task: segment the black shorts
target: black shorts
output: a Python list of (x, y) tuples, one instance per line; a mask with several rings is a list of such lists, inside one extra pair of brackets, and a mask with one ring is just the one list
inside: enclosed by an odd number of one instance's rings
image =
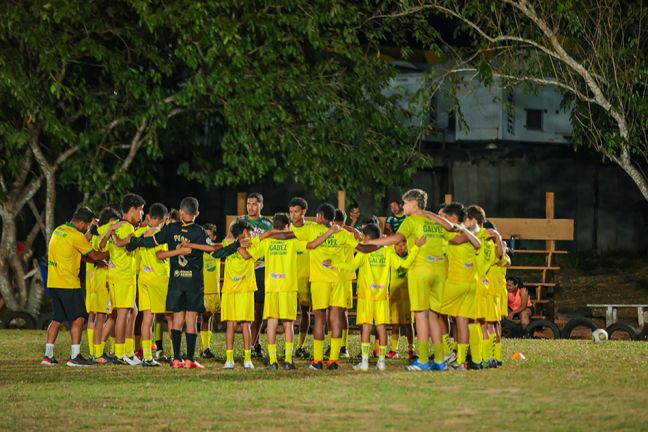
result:
[(167, 294), (166, 303), (166, 311), (176, 312), (189, 311), (201, 313), (205, 311), (204, 294), (204, 290), (194, 287), (186, 287), (170, 286)]
[(265, 267), (255, 269), (255, 277), (257, 286), (257, 290), (254, 294), (254, 303), (259, 304), (264, 304), (265, 298)]
[(80, 317), (87, 319), (88, 315), (86, 310), (84, 294), (82, 289), (49, 288), (49, 293), (52, 301), (53, 309), (53, 320), (59, 322), (71, 322)]

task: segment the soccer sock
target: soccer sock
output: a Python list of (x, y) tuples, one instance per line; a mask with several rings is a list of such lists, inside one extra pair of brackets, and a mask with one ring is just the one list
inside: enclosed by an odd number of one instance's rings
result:
[(408, 351), (411, 352), (415, 351), (415, 347), (414, 343), (408, 343)]
[(494, 357), (498, 362), (502, 362), (502, 349), (501, 342), (495, 342), (494, 349)]
[(51, 344), (47, 343), (45, 347), (45, 356), (52, 358), (54, 355), (54, 344)]
[(453, 351), (457, 351), (458, 347), (458, 343), (455, 339), (452, 343), (452, 346), (451, 350)]
[(328, 335), (329, 345), (330, 346), (332, 339), (332, 331), (328, 331)]
[(185, 333), (186, 342), (187, 348), (187, 355), (188, 359), (193, 361), (194, 360), (195, 350), (197, 338), (197, 334), (195, 333)]
[(393, 334), (391, 337), (391, 351), (397, 352), (398, 351), (399, 339), (399, 335), (397, 334)]
[(385, 360), (387, 351), (387, 347), (386, 345), (382, 345), (380, 346), (379, 347), (379, 360)]
[(104, 355), (105, 343), (106, 342), (101, 342), (100, 344), (96, 345), (95, 346), (95, 357), (100, 357)]
[(269, 363), (272, 364), (277, 363), (277, 348), (276, 344), (268, 344), (267, 346), (269, 359)]
[(444, 345), (440, 343), (439, 344), (433, 343), (432, 345), (434, 357), (434, 362), (437, 363), (442, 363), (444, 360)]
[(470, 323), (469, 326), (469, 343), (472, 360), (473, 363), (478, 364), (482, 362), (482, 349), (483, 337), (480, 324), (476, 323)]
[(91, 356), (94, 356), (94, 329), (87, 329), (88, 345), (89, 351), (88, 351)]
[(329, 360), (331, 361), (335, 361), (339, 360), (339, 356), (340, 350), (342, 343), (342, 338), (332, 338), (331, 341), (331, 350)]
[(448, 334), (443, 334), (442, 337), (443, 350), (444, 356), (449, 353), (452, 352), (452, 344), (451, 342)]
[(124, 357), (125, 351), (125, 344), (123, 343), (116, 343), (114, 344), (115, 350), (115, 355), (118, 359), (122, 359)]
[(233, 362), (234, 360), (234, 351), (232, 350), (226, 350), (226, 361), (229, 362)]
[(181, 351), (181, 344), (182, 332), (179, 330), (171, 330), (171, 336), (173, 351), (174, 359), (176, 359), (180, 360)]
[(496, 334), (492, 332), (489, 336), (489, 345), (490, 349), (488, 359), (495, 359), (495, 350), (496, 338)]
[(152, 350), (152, 341), (150, 340), (142, 340), (141, 342), (142, 344), (143, 356), (145, 360), (151, 360), (153, 359)]
[(418, 350), (419, 362), (423, 364), (428, 363), (429, 361), (429, 340), (425, 340), (419, 339), (418, 341), (417, 339)]
[(323, 361), (323, 349), (324, 341), (322, 340), (314, 339), (313, 344), (314, 351), (313, 355), (314, 357), (314, 361)]
[(251, 362), (251, 350), (249, 349), (245, 350), (244, 351), (244, 361), (247, 362)]
[(155, 341), (158, 350), (162, 350), (163, 331), (163, 327), (161, 322), (156, 322), (154, 326), (154, 331)]
[(134, 354), (134, 339), (132, 338), (126, 338), (125, 343), (125, 353), (127, 356), (132, 357)]
[(492, 339), (490, 337), (482, 340), (482, 358), (485, 362), (491, 358), (492, 351), (491, 344)]
[(72, 345), (71, 346), (71, 359), (73, 359), (77, 357), (80, 353), (80, 344), (74, 344)]
[(211, 331), (205, 331), (201, 330), (200, 333), (201, 341), (201, 345), (202, 351), (203, 351), (210, 348)]
[(362, 361), (366, 363), (369, 359), (369, 355), (371, 348), (371, 344), (368, 342), (363, 342), (361, 345)]
[(457, 358), (456, 363), (461, 364), (466, 363), (466, 361), (467, 353), (469, 344), (457, 344)]
[(342, 347), (348, 347), (348, 329), (346, 329), (342, 331)]
[(292, 342), (286, 342), (285, 345), (285, 362), (292, 363), (293, 361), (293, 355), (294, 343)]
[(116, 341), (115, 337), (109, 337), (110, 345), (110, 354), (115, 355), (116, 351)]
[(297, 348), (299, 349), (304, 347), (305, 341), (307, 337), (307, 333), (306, 332), (302, 332), (299, 335), (298, 344)]

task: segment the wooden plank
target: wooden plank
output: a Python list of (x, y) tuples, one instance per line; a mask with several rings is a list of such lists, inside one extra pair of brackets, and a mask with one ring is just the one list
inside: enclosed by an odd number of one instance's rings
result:
[(641, 307), (648, 307), (648, 304), (596, 304), (587, 304), (587, 307), (596, 307), (600, 308), (613, 307), (621, 308), (626, 307), (634, 308)]
[(453, 195), (451, 194), (445, 194), (444, 198), (444, 202), (445, 204), (449, 204), (453, 202)]
[(551, 251), (545, 250), (531, 250), (521, 249), (517, 249), (513, 251), (516, 254), (520, 253), (525, 254), (547, 254), (550, 252), (553, 254), (569, 254), (569, 251), (561, 250), (555, 250)]
[(246, 214), (246, 207), (247, 193), (245, 192), (238, 192), (237, 195), (237, 213), (238, 215), (242, 215)]
[(550, 219), (514, 218), (490, 218), (504, 238), (509, 238), (513, 236), (521, 240), (574, 240), (574, 220), (570, 219)]
[(340, 190), (339, 192), (338, 190), (338, 208), (346, 212), (346, 193), (344, 190)]
[(525, 270), (544, 271), (549, 270), (556, 271), (560, 270), (560, 267), (535, 266), (511, 266), (507, 268), (510, 270)]
[[(546, 219), (550, 220), (554, 219), (554, 192), (546, 192)], [(549, 250), (555, 250), (555, 240), (546, 240), (546, 248)], [(547, 265), (551, 265), (552, 258), (547, 256)]]
[(544, 287), (554, 287), (558, 284), (557, 283), (543, 282), (526, 282), (525, 280), (524, 284), (525, 286), (529, 286), (529, 285), (533, 286)]

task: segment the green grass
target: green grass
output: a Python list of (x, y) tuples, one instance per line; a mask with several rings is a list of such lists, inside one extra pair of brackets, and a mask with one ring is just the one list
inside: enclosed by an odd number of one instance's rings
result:
[[(641, 430), (648, 428), (648, 343), (613, 341), (603, 345), (595, 345), (588, 341), (504, 340), (505, 367), (495, 370), (437, 373), (410, 373), (403, 371), (404, 360), (388, 361), (388, 371), (353, 372), (349, 361), (337, 372), (308, 371), (306, 362), (297, 362), (298, 371), (269, 373), (259, 361), (254, 371), (243, 371), (239, 361), (236, 371), (222, 371), (224, 334), (216, 334), (212, 342), (220, 358), (204, 362), (206, 370), (173, 370), (166, 366), (154, 369), (123, 366), (99, 366), (90, 368), (46, 367), (39, 364), (45, 339), (43, 331), (0, 331), (0, 396), (3, 400), (0, 430), (128, 430), (143, 429), (163, 431), (210, 429), (239, 430), (437, 430)], [(61, 361), (69, 355), (69, 336), (63, 333), (59, 338), (56, 354)], [(528, 360), (512, 361), (509, 356), (516, 351), (523, 352)], [(352, 339), (352, 354), (359, 351), (357, 338)]]

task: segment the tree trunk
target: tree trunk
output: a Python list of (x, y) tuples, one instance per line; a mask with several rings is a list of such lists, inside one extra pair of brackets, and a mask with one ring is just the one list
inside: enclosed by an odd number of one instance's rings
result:
[(11, 256), (16, 254), (16, 225), (15, 216), (11, 209), (7, 207), (6, 203), (0, 207), (0, 218), (2, 218), (2, 231), (0, 239), (0, 292), (8, 307), (15, 310), (20, 309), (19, 299), (16, 295), (12, 282), (12, 275), (11, 266), (9, 261)]
[(618, 157), (612, 158), (631, 178), (637, 186), (642, 194), (645, 200), (648, 201), (648, 179), (637, 167), (633, 162), (628, 150), (624, 147), (621, 153)]
[(54, 229), (55, 219), (56, 188), (56, 174), (54, 169), (49, 169), (45, 174), (46, 181), (45, 214), (45, 242), (46, 248), (48, 244)]

